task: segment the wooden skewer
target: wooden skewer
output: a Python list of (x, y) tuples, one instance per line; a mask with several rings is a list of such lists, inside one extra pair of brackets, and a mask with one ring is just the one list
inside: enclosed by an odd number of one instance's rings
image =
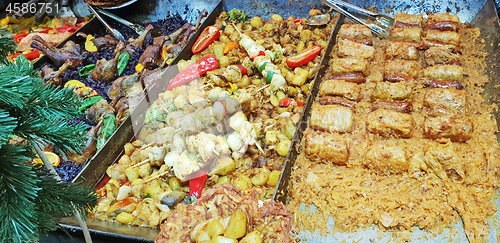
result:
[(170, 171), (166, 171), (162, 173), (161, 173), (146, 180), (145, 183), (152, 181), (167, 175), (173, 173)]
[(232, 24), (236, 30), (237, 30), (240, 35), (243, 35), (239, 30), (233, 22)]
[(143, 161), (132, 166), (131, 167), (133, 168), (144, 165), (145, 164), (149, 163), (150, 159), (147, 159)]
[(202, 89), (211, 85), (212, 84), (208, 83), (204, 85), (199, 88)]
[(141, 147), (140, 149), (144, 149), (150, 147), (150, 146), (156, 144), (154, 143), (154, 142)]
[(161, 108), (167, 113), (171, 113), (164, 107)]
[(270, 86), (270, 84), (269, 84), (267, 85), (266, 85), (258, 89), (253, 91), (253, 92), (257, 92), (262, 90)]
[(264, 152), (262, 148), (261, 147), (257, 141), (255, 144), (261, 152), (262, 153), (264, 154)]

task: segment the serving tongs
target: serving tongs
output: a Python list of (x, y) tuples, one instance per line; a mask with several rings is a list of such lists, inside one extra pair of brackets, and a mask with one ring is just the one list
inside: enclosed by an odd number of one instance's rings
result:
[(103, 19), (102, 18), (92, 6), (88, 4), (88, 7), (98, 19), (106, 28), (114, 37), (120, 41), (126, 42), (125, 41), (125, 39), (121, 33), (117, 30), (113, 28)]
[(130, 22), (112, 13), (97, 7), (96, 10), (98, 12), (120, 23), (132, 29), (140, 36), (145, 29), (145, 28), (141, 26)]
[[(366, 26), (374, 33), (379, 36), (388, 36), (388, 29), (392, 27), (394, 23), (394, 19), (388, 16), (376, 13), (339, 0), (320, 0), (325, 4), (333, 8), (350, 19), (358, 23)], [(349, 12), (339, 6), (344, 6), (353, 9), (368, 17), (364, 19), (355, 16)]]

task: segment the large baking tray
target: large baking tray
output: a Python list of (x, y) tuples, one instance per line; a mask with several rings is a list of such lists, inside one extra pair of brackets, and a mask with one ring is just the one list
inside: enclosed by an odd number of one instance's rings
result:
[[(178, 73), (176, 65), (172, 65), (164, 73), (161, 80), (156, 83), (154, 87), (147, 92), (145, 97), (120, 126), (117, 130), (104, 146), (85, 166), (80, 174), (73, 180), (85, 186), (95, 187), (104, 176), (107, 168), (117, 160), (123, 151), (123, 146), (134, 138), (143, 126), (146, 112), (149, 106), (158, 96), (158, 94), (165, 91), (169, 81)], [(271, 14), (277, 13), (283, 16), (287, 17), (292, 14), (295, 17), (308, 17), (308, 12), (311, 8), (328, 9), (319, 2), (314, 0), (304, 1), (290, 5), (286, 3), (273, 1), (245, 1), (222, 1), (217, 4), (197, 32), (193, 35), (188, 43), (182, 50), (172, 63), (173, 64), (177, 63), (181, 59), (187, 60), (192, 56), (191, 49), (194, 42), (204, 28), (209, 25), (213, 24), (222, 11), (227, 11), (235, 8), (243, 10), (249, 16), (259, 15), (265, 19), (269, 19)], [(159, 229), (155, 229), (125, 225), (98, 220), (89, 218), (87, 222), (91, 234), (101, 237), (116, 238), (130, 240), (134, 240), (140, 242), (153, 242), (155, 237), (159, 233)], [(71, 231), (81, 231), (78, 222), (72, 217), (62, 218), (61, 225)]]
[[(487, 66), (485, 73), (490, 77), (490, 82), (486, 85), (483, 95), (489, 104), (500, 104), (500, 71), (498, 58), (500, 54), (500, 24), (493, 0), (483, 1), (424, 1), (423, 4), (406, 0), (400, 1), (381, 1), (365, 0), (363, 1), (350, 1), (353, 4), (367, 8), (375, 5), (375, 11), (392, 16), (399, 12), (415, 13), (436, 12), (443, 12), (456, 13), (462, 22), (467, 22), (481, 29), (481, 36), (486, 42), (484, 50), (488, 55), (485, 59)], [(273, 199), (287, 204), (288, 199), (289, 182), (292, 170), (298, 155), (301, 151), (300, 145), (303, 133), (307, 127), (311, 107), (319, 91), (320, 80), (313, 87), (311, 94), (308, 98), (297, 130), (294, 137), (283, 168)], [(332, 235), (321, 236), (312, 232), (299, 231), (300, 238), (305, 239), (309, 242), (326, 242), (347, 240), (361, 242), (384, 242), (394, 240), (391, 232), (382, 233), (376, 228), (362, 232), (346, 233), (336, 233)], [(410, 239), (414, 242), (424, 242), (430, 239), (434, 242), (448, 241), (453, 242), (468, 242), (461, 222), (451, 229), (447, 229), (436, 237), (427, 232), (419, 230)], [(490, 242), (497, 242), (497, 232), (500, 233), (500, 226), (497, 221), (500, 217), (500, 212), (497, 212), (494, 219), (490, 220), (490, 228), (489, 237)], [(332, 34), (335, 37), (345, 18), (341, 15)], [(500, 112), (497, 108), (493, 115), (499, 125), (500, 122)], [(322, 66), (320, 71), (317, 75), (316, 79), (323, 77), (326, 67)], [(496, 197), (495, 201), (497, 208), (500, 208), (500, 199)], [(330, 42), (336, 43), (336, 38), (332, 38)], [(500, 136), (497, 132), (497, 139), (500, 143)]]

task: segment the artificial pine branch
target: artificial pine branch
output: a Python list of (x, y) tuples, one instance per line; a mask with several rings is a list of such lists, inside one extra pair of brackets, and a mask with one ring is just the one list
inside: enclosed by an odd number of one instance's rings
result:
[(4, 144), (0, 149), (0, 198), (2, 198), (0, 205), (0, 220), (2, 227), (0, 227), (0, 238), (1, 242), (17, 242), (21, 243), (30, 240), (36, 239), (38, 235), (36, 228), (37, 223), (34, 219), (38, 218), (35, 208), (35, 199), (39, 190), (37, 185), (40, 181), (33, 170), (33, 166), (27, 163), (34, 155), (34, 153), (22, 146), (16, 145)]
[[(97, 205), (98, 196), (93, 189), (84, 187), (74, 183), (65, 183), (58, 181), (47, 172), (37, 172), (37, 174), (41, 180), (41, 182), (37, 184), (43, 189), (38, 193), (38, 197), (36, 199), (37, 210), (40, 224), (39, 229), (40, 233), (45, 233), (44, 230), (54, 230), (55, 225), (51, 224), (45, 224), (46, 220), (53, 221), (54, 216), (60, 217), (72, 215), (75, 207), (83, 217), (91, 213), (91, 209), (90, 205)], [(72, 202), (74, 206), (67, 204), (68, 200)]]
[(82, 122), (71, 124), (69, 120), (62, 120), (56, 119), (46, 120), (38, 118), (29, 118), (29, 119), (21, 121), (14, 131), (16, 135), (24, 138), (31, 142), (38, 143), (38, 140), (42, 140), (50, 142), (57, 148), (65, 153), (67, 152), (74, 151), (79, 154), (86, 143), (86, 130), (88, 126)]
[(13, 132), (17, 125), (17, 121), (14, 117), (10, 117), (10, 114), (6, 111), (0, 108), (0, 149), (1, 147), (1, 143), (5, 142), (9, 139), (9, 135)]
[(14, 52), (15, 51), (15, 47), (14, 42), (11, 37), (12, 36), (7, 34), (6, 28), (8, 26), (6, 26), (2, 28), (0, 28), (0, 63), (6, 64), (7, 62), (7, 55)]
[(71, 89), (62, 89), (56, 86), (48, 85), (36, 85), (26, 101), (26, 108), (21, 111), (27, 115), (32, 115), (34, 114), (41, 117), (52, 118), (57, 117), (60, 119), (66, 119), (76, 117), (80, 115), (79, 106), (81, 105), (82, 101), (80, 97), (75, 95)]

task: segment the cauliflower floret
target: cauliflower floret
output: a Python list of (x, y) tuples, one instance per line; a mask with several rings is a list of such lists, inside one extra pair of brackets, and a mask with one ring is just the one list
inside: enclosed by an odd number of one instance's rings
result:
[(176, 177), (183, 181), (187, 179), (186, 177), (192, 173), (199, 170), (200, 168), (197, 163), (196, 161), (192, 160), (188, 157), (186, 153), (182, 153), (179, 157), (177, 161), (175, 161), (173, 168)]

